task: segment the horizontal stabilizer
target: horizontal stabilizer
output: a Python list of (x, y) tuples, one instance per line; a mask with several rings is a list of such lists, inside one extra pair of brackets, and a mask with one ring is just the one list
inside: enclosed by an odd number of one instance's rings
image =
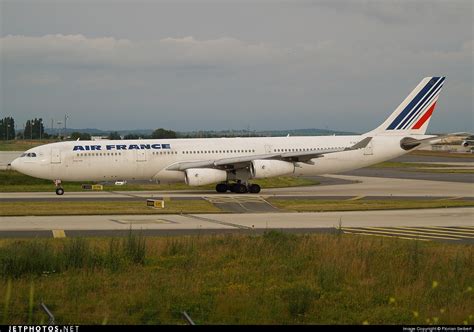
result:
[(410, 150), (420, 146), (426, 146), (436, 144), (440, 142), (443, 139), (450, 137), (454, 137), (466, 134), (468, 133), (457, 132), (459, 133), (453, 133), (444, 135), (436, 136), (431, 137), (423, 139), (416, 139), (412, 137), (406, 137), (401, 139), (400, 143), (400, 147), (405, 150)]
[(355, 150), (367, 147), (367, 145), (371, 142), (372, 138), (373, 137), (367, 137), (362, 140), (354, 145), (344, 150)]

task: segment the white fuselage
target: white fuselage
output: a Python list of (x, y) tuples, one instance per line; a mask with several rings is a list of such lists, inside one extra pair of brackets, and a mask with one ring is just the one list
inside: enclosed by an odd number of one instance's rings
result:
[[(167, 170), (171, 165), (182, 162), (203, 161), (283, 152), (349, 148), (363, 139), (366, 135), (354, 136), (277, 137), (255, 138), (225, 138), (185, 139), (94, 141), (71, 141), (48, 144), (27, 150), (26, 156), (16, 159), (12, 164), (13, 168), (25, 174), (35, 177), (53, 180), (72, 181), (156, 180), (165, 183), (184, 181), (184, 172)], [(343, 172), (364, 167), (397, 157), (406, 153), (400, 146), (401, 136), (374, 136), (369, 145), (361, 149), (331, 153), (319, 158), (312, 159), (313, 164), (297, 162), (293, 176), (308, 176)]]

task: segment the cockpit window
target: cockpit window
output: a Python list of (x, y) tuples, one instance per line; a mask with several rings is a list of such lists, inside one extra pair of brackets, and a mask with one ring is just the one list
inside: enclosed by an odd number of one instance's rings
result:
[(19, 157), (37, 157), (36, 153), (24, 153)]

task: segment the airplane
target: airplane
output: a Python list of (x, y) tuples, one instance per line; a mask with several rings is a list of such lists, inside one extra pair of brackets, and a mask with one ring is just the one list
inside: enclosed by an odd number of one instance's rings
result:
[(473, 146), (474, 144), (474, 135), (471, 135), (467, 137), (462, 141), (461, 145), (463, 145), (461, 146), (468, 148), (466, 147)]
[(56, 195), (64, 195), (62, 181), (95, 181), (100, 182), (124, 180), (151, 180), (160, 183), (184, 182), (190, 186), (198, 186), (216, 183), (216, 192), (223, 193), (228, 191), (236, 193), (260, 193), (261, 187), (254, 180), (282, 176), (311, 176), (344, 172), (372, 165), (398, 157), (420, 147), (437, 143), (443, 137), (425, 134), (446, 77), (427, 77), (422, 80), (384, 122), (373, 130), (361, 135), (345, 136), (265, 137), (169, 139), (114, 140), (100, 141), (70, 141), (53, 143), (31, 148), (11, 163), (11, 168), (29, 176), (52, 180), (56, 186)]

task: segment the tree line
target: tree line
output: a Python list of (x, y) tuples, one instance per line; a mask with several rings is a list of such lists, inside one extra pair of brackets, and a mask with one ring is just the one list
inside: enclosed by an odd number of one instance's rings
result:
[[(50, 139), (54, 138), (58, 139), (81, 140), (91, 140), (92, 136), (90, 133), (84, 132), (73, 132), (68, 136), (66, 133), (53, 135), (46, 132), (44, 126), (42, 118), (36, 118), (26, 121), (23, 131), (16, 131), (14, 117), (5, 117), (0, 120), (0, 140), (29, 139)], [(122, 136), (116, 131), (110, 132), (106, 138), (115, 140), (128, 139), (158, 139), (177, 138), (178, 136), (175, 131), (159, 128), (154, 130), (151, 135), (140, 135), (132, 133)]]
[[(47, 139), (70, 140), (91, 140), (93, 133), (74, 131), (68, 135), (59, 129), (59, 133), (54, 134), (46, 132), (42, 118), (36, 118), (29, 120), (23, 125), (24, 130), (15, 131), (15, 122), (13, 117), (6, 117), (0, 120), (0, 140), (29, 139)], [(262, 134), (243, 130), (239, 131), (230, 130), (224, 131), (201, 131), (182, 133), (162, 128), (159, 128), (153, 131), (151, 135), (130, 133), (123, 136), (117, 131), (112, 131), (107, 135), (103, 135), (102, 138), (114, 140), (151, 139), (188, 138), (239, 137), (245, 137), (243, 136), (254, 137), (263, 136)]]
[(132, 139), (162, 139), (177, 138), (178, 136), (176, 132), (171, 130), (167, 130), (162, 128), (157, 128), (159, 129), (154, 130), (151, 135), (128, 134), (122, 137), (120, 135), (117, 131), (111, 132), (108, 137), (110, 139), (116, 140), (125, 139), (125, 140)]

